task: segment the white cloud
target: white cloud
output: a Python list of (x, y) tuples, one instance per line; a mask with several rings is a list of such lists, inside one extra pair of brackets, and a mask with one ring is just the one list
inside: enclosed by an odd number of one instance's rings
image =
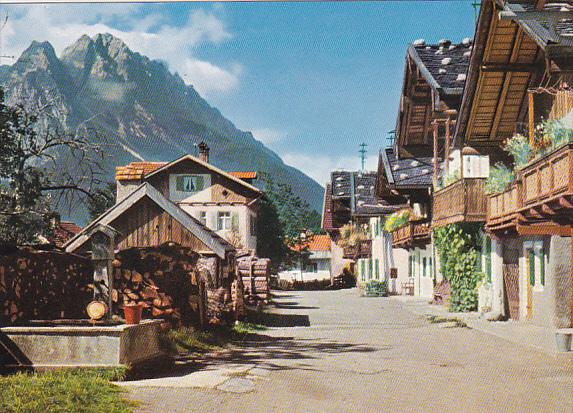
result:
[(266, 145), (272, 144), (281, 141), (286, 138), (288, 134), (284, 131), (268, 128), (258, 128), (251, 131), (254, 137), (261, 142)]
[(237, 63), (232, 63), (226, 68), (194, 57), (194, 53), (198, 46), (206, 44), (219, 44), (233, 37), (226, 28), (224, 23), (216, 14), (217, 10), (207, 11), (200, 9), (189, 13), (186, 23), (181, 26), (174, 27), (163, 14), (155, 13), (146, 14), (138, 13), (144, 6), (137, 4), (83, 5), (42, 5), (10, 6), (6, 8), (9, 15), (8, 23), (3, 31), (0, 45), (2, 54), (18, 56), (28, 47), (32, 40), (48, 41), (55, 47), (57, 54), (84, 34), (92, 36), (98, 33), (110, 33), (120, 38), (133, 50), (152, 58), (167, 62), (171, 70), (179, 73), (187, 84), (192, 84), (202, 94), (213, 92), (226, 92), (237, 87), (243, 67)]
[[(323, 185), (329, 181), (331, 172), (336, 169), (355, 170), (359, 170), (361, 166), (359, 157), (343, 156), (336, 156), (314, 155), (312, 156), (304, 154), (290, 152), (286, 153), (281, 156), (285, 163), (300, 170), (315, 180), (320, 184)], [(377, 156), (370, 156), (366, 158), (365, 169), (369, 171), (377, 171), (378, 161)]]

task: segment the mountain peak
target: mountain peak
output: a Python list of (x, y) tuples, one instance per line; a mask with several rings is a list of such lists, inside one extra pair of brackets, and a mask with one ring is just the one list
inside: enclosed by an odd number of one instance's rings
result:
[(55, 64), (59, 64), (59, 61), (56, 55), (53, 47), (48, 41), (40, 42), (34, 40), (26, 50), (24, 51), (15, 64), (16, 67), (32, 67), (44, 69), (48, 69)]
[(112, 58), (116, 58), (118, 55), (127, 53), (128, 54), (132, 53), (128, 46), (120, 39), (116, 37), (109, 33), (101, 33), (94, 36), (93, 40), (97, 48), (100, 52), (103, 51)]

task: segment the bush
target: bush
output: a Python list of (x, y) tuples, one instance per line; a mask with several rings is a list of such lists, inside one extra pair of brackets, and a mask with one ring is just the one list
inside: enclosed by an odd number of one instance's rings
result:
[(365, 295), (368, 296), (386, 296), (387, 294), (387, 286), (385, 281), (382, 281), (372, 280), (365, 284)]
[(515, 178), (513, 171), (508, 167), (501, 163), (498, 163), (490, 169), (490, 172), (485, 184), (485, 194), (493, 194), (500, 193), (504, 191), (514, 182)]

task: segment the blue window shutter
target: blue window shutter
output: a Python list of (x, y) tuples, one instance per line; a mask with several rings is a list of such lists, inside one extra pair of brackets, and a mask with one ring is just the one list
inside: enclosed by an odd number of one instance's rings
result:
[(195, 189), (198, 191), (200, 191), (204, 189), (204, 180), (203, 176), (197, 176), (195, 177), (196, 181)]

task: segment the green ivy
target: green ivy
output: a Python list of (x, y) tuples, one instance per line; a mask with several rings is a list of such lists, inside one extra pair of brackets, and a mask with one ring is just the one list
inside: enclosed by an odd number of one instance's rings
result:
[(473, 311), (477, 309), (478, 300), (477, 287), (484, 275), (478, 271), (477, 265), (482, 236), (482, 228), (480, 224), (464, 223), (460, 224), (453, 224), (440, 228), (434, 229), (434, 238), (435, 246), (439, 254), (441, 273), (451, 284), (450, 311), (461, 312)]

